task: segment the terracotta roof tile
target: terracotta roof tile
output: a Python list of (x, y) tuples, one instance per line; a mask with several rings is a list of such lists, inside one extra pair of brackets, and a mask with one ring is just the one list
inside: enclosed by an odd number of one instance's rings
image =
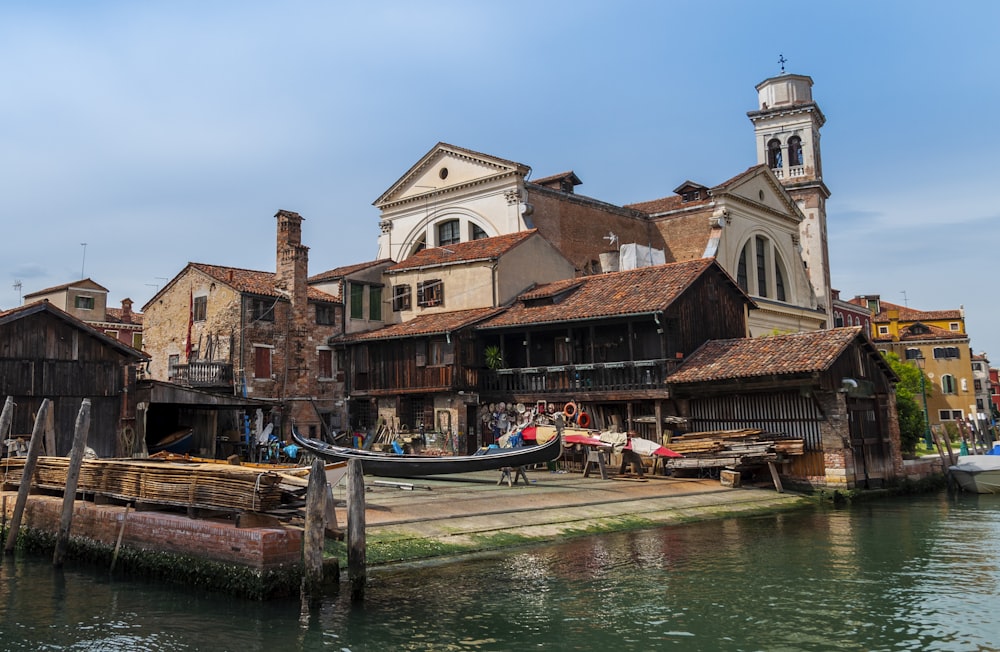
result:
[[(106, 321), (121, 323), (122, 321), (122, 308), (106, 308)], [(142, 325), (143, 321), (143, 317), (142, 313), (133, 311), (131, 314), (131, 324)]]
[[(919, 310), (880, 300), (879, 302), (880, 312), (872, 317), (874, 323), (886, 323), (890, 321), (888, 313), (892, 310), (898, 311), (899, 321), (924, 321), (947, 320), (959, 320), (963, 319), (962, 311), (958, 309), (925, 311)], [(856, 297), (848, 302), (866, 308), (867, 307), (862, 298)]]
[[(525, 293), (505, 312), (480, 325), (483, 328), (503, 327), (526, 324), (560, 322), (573, 320), (655, 312), (668, 306), (706, 270), (715, 265), (713, 258), (694, 261), (649, 267), (626, 271), (564, 280), (544, 285)], [(540, 305), (534, 301), (551, 298)]]
[(92, 280), (90, 277), (84, 279), (78, 280), (47, 288), (24, 295), (24, 298), (28, 298), (37, 295), (45, 294), (65, 290), (75, 286), (78, 286), (89, 282), (96, 286), (95, 290), (102, 290), (108, 293), (108, 289)]
[[(961, 332), (952, 331), (929, 324), (921, 322), (916, 322), (900, 329), (899, 334), (899, 342), (914, 342), (932, 340), (959, 340), (968, 339), (968, 335)], [(894, 340), (890, 337), (880, 336), (873, 341), (880, 342), (889, 342)]]
[(401, 338), (452, 332), (485, 319), (504, 309), (491, 307), (457, 311), (443, 312), (420, 315), (408, 321), (402, 323), (389, 325), (377, 330), (345, 335), (337, 339), (338, 342), (353, 342)]
[(308, 282), (312, 283), (340, 279), (350, 275), (384, 263), (393, 263), (391, 259), (386, 258), (344, 266), (320, 273), (309, 278)]
[[(240, 292), (264, 296), (287, 298), (285, 293), (278, 290), (275, 284), (276, 280), (276, 273), (197, 263), (189, 263), (189, 266), (202, 272), (232, 287)], [(340, 302), (339, 298), (312, 287), (308, 287), (307, 294), (309, 300), (328, 302)]]
[(387, 272), (397, 272), (419, 268), (443, 265), (465, 263), (496, 258), (537, 233), (535, 229), (444, 246), (425, 249), (414, 254), (405, 260), (389, 267)]
[(680, 368), (668, 377), (668, 383), (688, 383), (806, 373), (825, 371), (844, 351), (850, 343), (859, 337), (863, 338), (861, 326), (834, 329), (785, 335), (709, 341), (692, 353)]

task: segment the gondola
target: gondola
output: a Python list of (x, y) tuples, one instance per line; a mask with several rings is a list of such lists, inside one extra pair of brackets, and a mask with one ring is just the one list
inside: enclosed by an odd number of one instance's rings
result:
[(561, 452), (561, 438), (556, 436), (544, 444), (511, 448), (494, 448), (484, 449), (473, 455), (455, 456), (429, 456), (375, 452), (337, 446), (302, 436), (293, 426), (292, 436), (298, 445), (323, 459), (334, 461), (357, 459), (361, 461), (363, 471), (368, 474), (387, 477), (416, 477), (463, 473), (531, 465), (555, 460)]

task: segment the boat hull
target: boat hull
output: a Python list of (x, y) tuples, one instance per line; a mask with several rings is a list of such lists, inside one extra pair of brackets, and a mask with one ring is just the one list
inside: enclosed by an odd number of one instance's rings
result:
[(984, 455), (977, 455), (973, 456), (960, 456), (958, 464), (949, 467), (949, 475), (963, 491), (982, 494), (1000, 494), (1000, 456)]
[(374, 452), (336, 446), (304, 437), (293, 428), (292, 436), (298, 444), (318, 457), (332, 461), (347, 461), (354, 459), (361, 461), (364, 473), (387, 477), (415, 477), (454, 474), (530, 465), (552, 461), (560, 455), (562, 447), (561, 439), (556, 437), (541, 445), (502, 449), (488, 454), (461, 456), (445, 456), (437, 457), (414, 455), (402, 455)]

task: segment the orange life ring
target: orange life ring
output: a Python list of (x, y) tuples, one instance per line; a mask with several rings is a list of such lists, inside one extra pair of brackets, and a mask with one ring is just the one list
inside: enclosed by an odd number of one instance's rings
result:
[(586, 428), (590, 426), (591, 422), (590, 416), (586, 413), (581, 411), (577, 419), (577, 424), (582, 428)]
[(572, 417), (577, 412), (577, 408), (576, 404), (572, 402), (569, 402), (564, 405), (563, 411), (567, 417)]

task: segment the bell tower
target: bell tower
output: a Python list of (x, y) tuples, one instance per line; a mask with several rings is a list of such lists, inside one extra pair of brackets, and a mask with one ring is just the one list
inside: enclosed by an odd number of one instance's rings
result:
[(823, 180), (820, 144), (820, 130), (826, 118), (812, 97), (813, 80), (809, 76), (787, 73), (784, 69), (785, 60), (781, 56), (782, 74), (762, 81), (756, 87), (758, 94), (758, 109), (747, 113), (754, 126), (758, 164), (766, 164), (796, 202), (805, 218), (800, 225), (800, 240), (809, 278), (820, 306), (827, 311), (828, 327), (833, 327), (826, 211), (826, 201), (830, 193)]

